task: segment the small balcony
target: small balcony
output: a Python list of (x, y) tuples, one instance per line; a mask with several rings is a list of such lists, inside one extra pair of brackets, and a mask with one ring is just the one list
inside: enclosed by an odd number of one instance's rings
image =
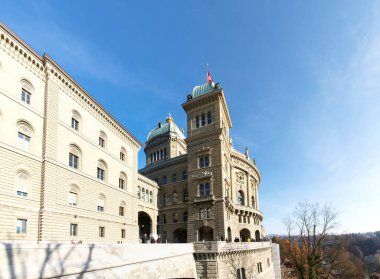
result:
[(204, 196), (196, 196), (194, 199), (194, 203), (207, 202), (215, 202), (215, 196), (212, 194)]

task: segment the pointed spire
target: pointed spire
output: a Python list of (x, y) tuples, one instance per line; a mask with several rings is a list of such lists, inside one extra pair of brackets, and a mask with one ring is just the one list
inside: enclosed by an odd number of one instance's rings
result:
[(247, 159), (249, 158), (248, 147), (246, 147), (245, 150), (245, 155)]

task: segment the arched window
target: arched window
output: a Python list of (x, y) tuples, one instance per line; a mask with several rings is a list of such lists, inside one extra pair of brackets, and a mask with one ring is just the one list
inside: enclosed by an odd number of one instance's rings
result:
[(175, 192), (173, 192), (173, 204), (177, 204), (178, 200), (178, 194)]
[(103, 160), (99, 160), (98, 162), (97, 173), (97, 178), (103, 181), (106, 181), (107, 177), (107, 165)]
[(100, 212), (104, 212), (105, 208), (105, 201), (106, 199), (104, 195), (102, 194), (100, 194), (98, 198), (97, 205), (97, 211)]
[(107, 144), (107, 138), (106, 134), (102, 131), (101, 130), (99, 137), (99, 146), (103, 147), (101, 148), (106, 148)]
[(153, 154), (151, 152), (150, 157), (150, 161), (152, 164), (153, 160)]
[(33, 133), (33, 128), (27, 121), (21, 120), (17, 122), (18, 130), (18, 144), (19, 148), (27, 152), (29, 152)]
[(125, 173), (123, 172), (121, 172), (119, 178), (119, 188), (124, 190), (126, 189), (127, 181), (127, 177)]
[(207, 113), (207, 124), (211, 124), (212, 122), (212, 116), (210, 111), (208, 112)]
[(237, 193), (237, 204), (240, 205), (244, 205), (244, 194), (242, 190), (239, 190)]
[(126, 155), (127, 153), (125, 148), (123, 146), (120, 151), (120, 159), (121, 161), (125, 161), (126, 159)]
[(81, 117), (79, 113), (75, 110), (72, 111), (71, 126), (74, 130), (79, 131), (81, 127)]
[(21, 101), (29, 105), (30, 105), (31, 101), (31, 96), (34, 90), (34, 88), (32, 84), (27, 80), (26, 79), (22, 79), (21, 82), (22, 87), (21, 92)]
[(28, 197), (30, 191), (29, 187), (30, 187), (29, 179), (30, 181), (30, 175), (25, 170), (21, 170), (17, 172), (16, 177), (16, 192), (17, 196), (22, 197)]
[(164, 158), (168, 157), (167, 156), (167, 152), (165, 147), (164, 149)]
[(251, 203), (253, 208), (256, 208), (256, 205), (254, 196), (251, 196)]
[(71, 144), (69, 150), (69, 166), (75, 169), (80, 169), (81, 165), (81, 153), (80, 148), (76, 145), (75, 144)]
[(177, 178), (177, 176), (175, 172), (172, 176), (172, 182), (176, 182)]
[(178, 221), (178, 217), (177, 213), (173, 213), (173, 223), (177, 223)]
[(185, 223), (188, 219), (188, 212), (186, 211), (184, 212), (183, 213), (183, 220)]
[(77, 206), (77, 201), (78, 197), (79, 189), (76, 185), (71, 185), (69, 189), (68, 198), (68, 205), (71, 206)]
[(152, 191), (150, 191), (149, 200), (150, 203), (153, 203), (153, 196)]
[(163, 175), (162, 184), (167, 184), (167, 178), (168, 177), (164, 176)]
[(147, 188), (145, 191), (146, 197), (145, 201), (148, 202), (149, 202), (149, 191)]
[(124, 201), (122, 201), (119, 206), (119, 216), (124, 216), (126, 204)]
[(162, 159), (164, 156), (162, 148), (160, 151), (160, 158)]

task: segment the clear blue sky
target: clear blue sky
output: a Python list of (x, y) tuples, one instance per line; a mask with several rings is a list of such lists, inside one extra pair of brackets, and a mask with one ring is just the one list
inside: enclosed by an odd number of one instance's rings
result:
[[(251, 157), (255, 157), (262, 174), (260, 190), (260, 206), (264, 214), (267, 233), (284, 233), (282, 219), (291, 212), (297, 203), (306, 199), (322, 204), (331, 202), (341, 213), (339, 232), (380, 231), (380, 1), (161, 1), (0, 1), (0, 19), (42, 55), (45, 51), (139, 139), (144, 142), (149, 131), (170, 112), (180, 127), (185, 127), (185, 114), (181, 106), (194, 86), (205, 82), (205, 64), (209, 63), (212, 76), (224, 89), (233, 123), (231, 132), (235, 147), (242, 151), (248, 145)], [(145, 162), (142, 150), (139, 159), (141, 168)]]

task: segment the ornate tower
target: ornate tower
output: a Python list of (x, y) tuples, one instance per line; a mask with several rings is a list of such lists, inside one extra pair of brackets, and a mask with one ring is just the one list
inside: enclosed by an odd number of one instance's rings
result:
[(186, 140), (188, 155), (188, 169), (189, 219), (187, 229), (188, 242), (202, 240), (214, 240), (219, 237), (224, 238), (226, 235), (225, 224), (224, 220), (228, 217), (224, 205), (225, 201), (224, 197), (228, 190), (228, 186), (224, 181), (230, 181), (230, 145), (229, 130), (232, 125), (223, 91), (218, 84), (210, 81), (205, 84), (194, 88), (192, 94), (188, 96), (187, 102), (182, 105), (187, 115), (187, 132), (188, 136)]

